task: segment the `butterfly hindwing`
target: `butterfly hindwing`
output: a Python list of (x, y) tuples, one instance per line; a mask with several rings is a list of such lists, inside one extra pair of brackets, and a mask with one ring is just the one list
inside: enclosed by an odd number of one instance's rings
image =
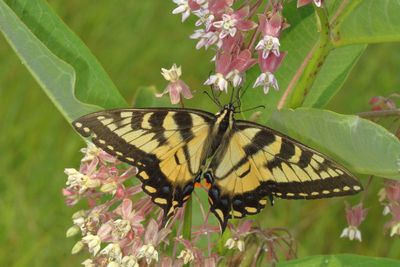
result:
[(85, 137), (91, 136), (93, 143), (110, 154), (125, 162), (138, 168), (137, 176), (142, 182), (142, 189), (151, 196), (152, 200), (164, 210), (164, 219), (165, 223), (174, 213), (176, 208), (181, 206), (189, 198), (194, 186), (194, 182), (200, 174), (201, 166), (205, 159), (208, 146), (210, 131), (214, 116), (209, 113), (185, 109), (121, 109), (94, 113), (84, 116), (73, 122), (75, 129)]
[(232, 105), (228, 105), (215, 115), (194, 109), (159, 108), (151, 109), (123, 109), (102, 111), (84, 116), (73, 122), (75, 129), (85, 137), (90, 137), (94, 144), (110, 154), (138, 169), (137, 177), (141, 180), (143, 190), (152, 197), (152, 201), (164, 209), (164, 224), (175, 212), (177, 207), (181, 206), (190, 196), (194, 188), (194, 184), (201, 179), (206, 159), (210, 160), (204, 177), (210, 185), (208, 194), (211, 212), (215, 214), (223, 231), (226, 227), (229, 218), (239, 218), (260, 212), (267, 202), (266, 197), (272, 202), (274, 197), (289, 199), (312, 199), (354, 194), (362, 190), (362, 184), (345, 169), (322, 154), (274, 130), (249, 121), (233, 120), (234, 109)]
[(265, 197), (272, 199), (273, 196), (289, 199), (312, 199), (354, 194), (362, 190), (361, 184), (346, 170), (320, 153), (284, 135), (269, 128), (248, 121), (236, 121), (228, 137), (219, 148), (209, 167), (210, 171), (209, 180), (212, 185), (209, 192), (209, 199), (212, 211), (220, 221), (222, 229), (226, 226), (227, 220), (233, 217), (242, 217), (249, 214), (257, 214), (267, 203)]

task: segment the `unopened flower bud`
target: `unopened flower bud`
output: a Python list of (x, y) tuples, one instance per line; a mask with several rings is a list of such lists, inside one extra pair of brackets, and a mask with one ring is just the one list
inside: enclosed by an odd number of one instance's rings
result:
[(117, 188), (118, 187), (116, 183), (115, 182), (111, 182), (109, 183), (103, 184), (100, 189), (101, 192), (107, 193), (114, 192)]
[(67, 230), (66, 235), (67, 238), (71, 237), (79, 233), (80, 232), (80, 228), (76, 225), (75, 225), (71, 227)]
[(82, 241), (78, 241), (74, 246), (71, 251), (71, 254), (76, 254), (82, 250), (84, 246), (84, 243)]

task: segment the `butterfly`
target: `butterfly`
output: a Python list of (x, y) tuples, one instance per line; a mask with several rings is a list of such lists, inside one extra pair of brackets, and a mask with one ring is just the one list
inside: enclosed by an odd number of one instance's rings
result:
[(267, 198), (272, 202), (274, 197), (285, 199), (315, 199), (354, 194), (362, 190), (362, 185), (351, 173), (326, 156), (287, 136), (274, 130), (254, 122), (234, 119), (235, 109), (234, 104), (227, 104), (216, 114), (194, 109), (178, 108), (117, 109), (102, 111), (86, 115), (74, 121), (73, 126), (83, 137), (90, 137), (93, 143), (108, 153), (138, 169), (137, 177), (141, 180), (143, 191), (151, 196), (152, 201), (164, 210), (164, 222), (168, 221), (175, 213), (190, 197), (196, 183), (201, 183), (203, 178), (208, 187), (208, 197), (211, 211), (218, 220), (223, 232), (230, 218), (239, 218), (259, 213), (267, 203)]

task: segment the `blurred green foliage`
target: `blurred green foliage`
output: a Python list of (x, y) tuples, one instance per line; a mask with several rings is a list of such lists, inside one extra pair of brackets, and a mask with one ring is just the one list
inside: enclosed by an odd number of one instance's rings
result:
[[(86, 255), (71, 256), (69, 252), (76, 240), (65, 238), (65, 231), (71, 224), (71, 216), (78, 208), (69, 209), (65, 206), (61, 192), (66, 180), (63, 170), (67, 167), (77, 167), (81, 156), (79, 149), (84, 146), (82, 139), (76, 134), (36, 83), (6, 42), (0, 36), (0, 153), (0, 266), (78, 266)], [(161, 67), (169, 67), (173, 62), (183, 66), (183, 79), (200, 94), (203, 89), (202, 83), (214, 66), (206, 59), (211, 58), (211, 52), (194, 50), (195, 42), (187, 37), (193, 29), (190, 22), (182, 24), (179, 17), (169, 14), (174, 6), (172, 1), (107, 1), (95, 2), (88, 0), (74, 1), (48, 0), (50, 4), (65, 22), (87, 45), (103, 66), (128, 102), (132, 103), (135, 92), (139, 87), (153, 85), (161, 91), (166, 84), (159, 73)], [(263, 227), (285, 227), (291, 230), (298, 242), (299, 257), (318, 254), (354, 253), (363, 255), (399, 258), (400, 242), (399, 238), (390, 238), (383, 230), (383, 224), (389, 219), (381, 216), (382, 208), (377, 201), (377, 192), (381, 186), (381, 180), (375, 180), (367, 193), (366, 206), (370, 208), (367, 220), (361, 227), (364, 242), (352, 242), (338, 237), (346, 224), (344, 214), (344, 200), (340, 198), (315, 201), (278, 201), (273, 208), (267, 207), (258, 218)], [(400, 79), (400, 44), (371, 45), (352, 71), (342, 90), (331, 102), (328, 108), (341, 113), (351, 114), (369, 109), (368, 100), (375, 95), (386, 95), (399, 91)], [(214, 111), (217, 107), (204, 97), (199, 99), (187, 101), (190, 105)], [(347, 197), (348, 202), (357, 202), (361, 196)]]

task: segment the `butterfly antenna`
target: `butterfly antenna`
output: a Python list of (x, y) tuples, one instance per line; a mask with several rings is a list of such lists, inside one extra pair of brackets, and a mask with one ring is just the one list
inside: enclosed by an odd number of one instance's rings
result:
[(207, 95), (220, 109), (222, 107), (220, 103), (219, 104), (219, 100), (218, 102), (217, 99), (209, 94), (207, 91), (203, 91), (203, 93)]
[(245, 88), (240, 96), (241, 99), (245, 93), (250, 86), (250, 84), (248, 84)]
[(235, 89), (236, 88), (232, 87), (232, 93), (231, 94), (229, 103), (232, 103), (233, 101), (233, 97), (235, 90)]
[(264, 105), (260, 105), (258, 106), (244, 110), (235, 111), (235, 113), (245, 112), (253, 110), (260, 108), (266, 109), (265, 108), (265, 106)]

